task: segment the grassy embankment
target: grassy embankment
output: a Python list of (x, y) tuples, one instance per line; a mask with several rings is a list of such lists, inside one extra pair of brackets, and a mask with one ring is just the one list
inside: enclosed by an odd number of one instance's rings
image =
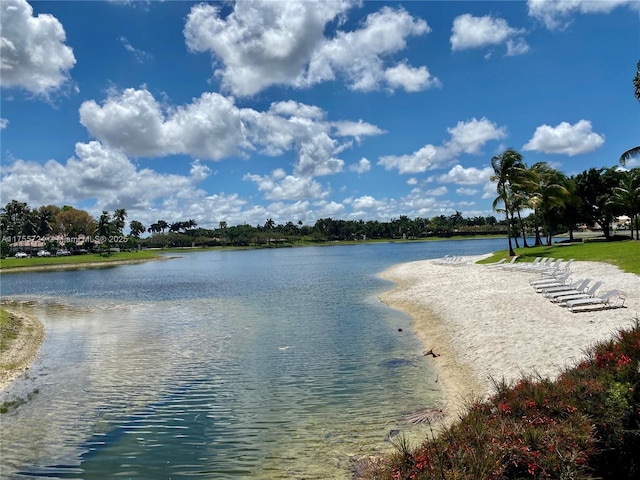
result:
[(155, 260), (161, 258), (156, 251), (141, 251), (112, 253), (108, 255), (92, 254), (74, 256), (52, 257), (14, 258), (0, 259), (0, 270), (17, 269), (39, 267), (59, 267), (63, 266), (76, 267), (80, 268), (84, 265), (95, 264), (105, 264), (117, 262), (134, 262), (151, 260)]
[[(587, 351), (585, 359), (576, 366), (566, 370), (554, 381), (533, 376), (524, 376), (515, 384), (496, 383), (496, 395), (484, 402), (470, 402), (467, 411), (457, 422), (434, 433), (419, 446), (410, 446), (402, 436), (394, 442), (397, 448), (393, 455), (357, 466), (354, 478), (366, 480), (409, 479), (413, 480), (450, 479), (466, 480), (563, 479), (584, 480), (607, 479), (615, 480), (640, 478), (640, 325), (637, 320), (635, 326), (619, 333), (614, 339), (602, 342)], [(516, 253), (525, 261), (540, 256), (606, 262), (615, 264), (625, 271), (640, 274), (640, 242), (629, 241), (518, 249)], [(487, 263), (507, 257), (507, 251), (496, 253)]]
[(4, 309), (0, 308), (0, 353), (5, 352), (8, 348), (11, 342), (17, 338), (21, 324), (18, 318), (12, 315)]
[[(518, 248), (514, 251), (518, 257), (517, 262), (533, 261), (537, 257), (547, 257), (568, 259), (573, 258), (577, 261), (593, 261), (604, 262), (618, 266), (623, 271), (640, 275), (640, 241), (627, 241), (610, 242), (590, 241), (582, 243), (564, 244), (555, 244), (551, 246), (545, 246), (526, 248)], [(509, 258), (507, 250), (494, 253), (491, 257), (478, 263), (489, 263), (497, 261), (503, 258)]]

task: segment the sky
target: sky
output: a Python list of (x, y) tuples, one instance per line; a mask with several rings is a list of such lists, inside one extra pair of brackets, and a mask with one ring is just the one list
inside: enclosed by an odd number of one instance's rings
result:
[[(48, 204), (73, 206), (98, 216), (102, 210), (127, 209), (129, 219), (149, 225), (160, 219), (170, 222), (193, 219), (203, 228), (217, 228), (220, 223), (262, 225), (268, 220), (312, 225), (320, 218), (390, 221), (401, 216), (430, 218), (460, 212), (466, 217), (494, 215), (491, 158), (511, 147), (520, 152), (528, 165), (543, 161), (571, 176), (593, 167), (615, 167), (622, 152), (640, 143), (640, 104), (635, 100), (632, 82), (640, 56), (640, 1), (501, 1), (495, 2), (311, 0), (214, 2), (162, 1), (47, 1), (1, 0), (0, 204), (16, 199), (33, 208)], [(634, 159), (626, 167), (640, 166)]]

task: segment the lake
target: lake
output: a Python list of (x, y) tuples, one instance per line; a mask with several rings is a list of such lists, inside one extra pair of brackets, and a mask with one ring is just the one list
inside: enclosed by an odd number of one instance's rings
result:
[(408, 419), (413, 413), (442, 406), (442, 395), (432, 361), (422, 355), (423, 346), (411, 330), (411, 318), (382, 304), (377, 296), (394, 287), (378, 275), (392, 264), (451, 255), (475, 255), (506, 248), (506, 239), (494, 239), (233, 251), (186, 252), (171, 260), (104, 268), (10, 274), (2, 274), (2, 300), (40, 318), (48, 335), (30, 371), (0, 394), (0, 402), (16, 402), (0, 419), (2, 478), (103, 479), (113, 477), (140, 479), (347, 479), (354, 459), (392, 450), (387, 435), (394, 429), (416, 440), (429, 433), (425, 425), (412, 426)]

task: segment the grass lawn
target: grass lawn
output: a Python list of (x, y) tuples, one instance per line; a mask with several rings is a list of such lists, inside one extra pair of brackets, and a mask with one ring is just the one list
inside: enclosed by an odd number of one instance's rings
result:
[(124, 252), (112, 253), (109, 255), (91, 254), (74, 256), (54, 257), (10, 258), (0, 260), (0, 270), (5, 269), (36, 267), (43, 267), (56, 265), (82, 266), (83, 264), (116, 262), (124, 261), (151, 260), (161, 258), (156, 252), (146, 251), (138, 251), (134, 252)]
[[(562, 244), (555, 244), (551, 246), (545, 246), (514, 249), (519, 258), (517, 262), (533, 261), (537, 257), (547, 257), (568, 259), (572, 258), (578, 261), (594, 261), (610, 263), (617, 266), (626, 272), (640, 275), (640, 241), (627, 240), (623, 241), (608, 242), (596, 241), (582, 243)], [(495, 252), (493, 256), (478, 263), (490, 263), (508, 257), (508, 250)]]
[(20, 325), (19, 320), (8, 312), (3, 309), (0, 309), (0, 352), (5, 351), (10, 343), (12, 341), (17, 337)]

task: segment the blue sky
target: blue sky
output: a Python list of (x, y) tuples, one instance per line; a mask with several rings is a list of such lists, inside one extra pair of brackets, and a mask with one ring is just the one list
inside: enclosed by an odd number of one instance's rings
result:
[(461, 211), (464, 216), (489, 215), (496, 188), (490, 181), (490, 157), (511, 146), (522, 153), (527, 164), (544, 161), (570, 175), (592, 167), (615, 166), (622, 152), (640, 143), (640, 106), (634, 97), (632, 81), (640, 55), (640, 2), (617, 0), (598, 1), (456, 2), (441, 1), (363, 2), (351, 0), (321, 1), (166, 2), (152, 1), (47, 1), (1, 0), (1, 204), (16, 199), (35, 207), (48, 204), (71, 205), (97, 215), (104, 209), (126, 208), (130, 217), (148, 225), (162, 218), (169, 222), (194, 218), (202, 227), (242, 224), (263, 225), (267, 218), (311, 224), (324, 217), (388, 221), (401, 215), (429, 218)]

